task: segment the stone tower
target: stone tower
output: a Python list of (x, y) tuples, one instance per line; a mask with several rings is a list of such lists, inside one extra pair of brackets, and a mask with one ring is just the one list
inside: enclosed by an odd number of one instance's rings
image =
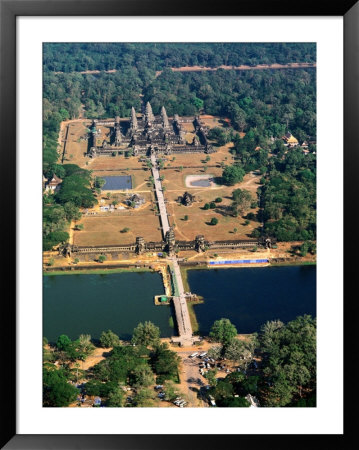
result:
[(138, 126), (136, 114), (135, 108), (133, 106), (131, 109), (131, 119), (130, 126), (132, 131), (136, 131)]
[(145, 242), (143, 237), (136, 237), (136, 253), (138, 254), (142, 254), (145, 250)]
[(162, 106), (161, 110), (161, 114), (163, 126), (165, 129), (169, 129), (169, 123), (167, 114), (166, 110), (164, 106)]
[(170, 228), (166, 233), (165, 239), (166, 241), (166, 250), (169, 255), (170, 256), (174, 256), (175, 252), (175, 236), (174, 231), (172, 227), (170, 227)]
[(197, 251), (198, 252), (200, 253), (205, 251), (205, 240), (203, 235), (197, 235), (195, 238), (195, 247)]
[(115, 144), (116, 146), (121, 145), (122, 139), (122, 135), (120, 129), (118, 129), (120, 128), (116, 129), (115, 134)]
[(151, 124), (153, 123), (155, 118), (154, 117), (152, 110), (152, 108), (149, 102), (147, 102), (145, 110), (145, 115), (146, 125)]

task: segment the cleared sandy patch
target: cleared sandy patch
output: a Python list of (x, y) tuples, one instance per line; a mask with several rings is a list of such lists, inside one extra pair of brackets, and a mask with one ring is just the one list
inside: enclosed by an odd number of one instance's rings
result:
[[(187, 187), (196, 188), (200, 188), (206, 187), (208, 188), (217, 186), (217, 184), (213, 181), (214, 175), (212, 174), (207, 174), (203, 175), (187, 175), (185, 179), (185, 184)], [(197, 186), (192, 183), (197, 182), (202, 182), (200, 181), (208, 182), (208, 186)]]

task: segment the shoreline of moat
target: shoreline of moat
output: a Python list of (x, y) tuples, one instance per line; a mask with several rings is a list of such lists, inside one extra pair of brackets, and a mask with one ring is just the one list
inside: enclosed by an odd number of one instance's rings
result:
[[(169, 295), (173, 294), (168, 291), (168, 284), (165, 277), (167, 262), (162, 260), (160, 263), (154, 264), (135, 265), (129, 264), (108, 264), (101, 268), (86, 265), (68, 266), (63, 266), (59, 271), (58, 267), (53, 270), (50, 268), (42, 272), (44, 276), (73, 275), (102, 275), (128, 273), (139, 273), (143, 272), (152, 273), (159, 273), (162, 277), (163, 295)], [(195, 263), (190, 265), (180, 266), (184, 288), (186, 292), (192, 292), (188, 280), (188, 272), (193, 271), (202, 270), (207, 271), (213, 269), (238, 269), (259, 268), (280, 267), (303, 266), (311, 266), (316, 265), (316, 261), (287, 261), (283, 262), (273, 262), (258, 264), (249, 264), (227, 265), (210, 266), (203, 262), (199, 264)], [(206, 302), (206, 299), (199, 295), (196, 301), (188, 301), (187, 306), (194, 335), (199, 333), (199, 323), (196, 312), (195, 306)], [(158, 295), (162, 295), (159, 291)]]

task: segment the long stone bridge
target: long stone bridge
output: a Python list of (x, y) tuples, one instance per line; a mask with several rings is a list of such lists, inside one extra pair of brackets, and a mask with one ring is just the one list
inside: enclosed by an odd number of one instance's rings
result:
[[(178, 332), (179, 336), (171, 338), (174, 342), (178, 342), (183, 346), (192, 345), (194, 341), (189, 313), (188, 310), (186, 296), (184, 290), (182, 278), (177, 258), (176, 256), (171, 256), (170, 258), (172, 266), (172, 277), (175, 293), (173, 300), (178, 328)], [(153, 153), (151, 156), (152, 172), (160, 214), (163, 237), (165, 238), (170, 229), (167, 211), (162, 188), (156, 155)]]

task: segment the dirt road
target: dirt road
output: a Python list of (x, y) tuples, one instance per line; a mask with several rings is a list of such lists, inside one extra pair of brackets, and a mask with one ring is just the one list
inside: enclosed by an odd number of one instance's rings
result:
[[(195, 66), (171, 67), (172, 72), (187, 72), (210, 71), (217, 71), (218, 69), (229, 70), (235, 70), (239, 71), (246, 70), (254, 70), (277, 69), (290, 69), (307, 68), (311, 68), (316, 67), (316, 63), (298, 63), (278, 64), (261, 64), (254, 66), (245, 65), (235, 66), (229, 66), (223, 65), (216, 67)], [(162, 71), (156, 71), (156, 77), (161, 76)]]
[(188, 407), (207, 407), (208, 403), (201, 398), (200, 389), (208, 384), (207, 380), (200, 374), (199, 369), (199, 365), (200, 361), (197, 357), (192, 359), (188, 357), (193, 353), (193, 350), (189, 351), (178, 351), (178, 355), (179, 355), (181, 359), (180, 374), (180, 389), (185, 395), (188, 402)]
[[(216, 67), (194, 66), (171, 67), (171, 70), (175, 72), (185, 72), (208, 71), (215, 71), (219, 69), (228, 70), (253, 70), (276, 69), (288, 69), (307, 68), (311, 68), (316, 67), (316, 63), (311, 63), (297, 62), (299, 63), (277, 64), (278, 63), (270, 64), (261, 64), (254, 66), (245, 65), (235, 66), (229, 66), (223, 65)], [(70, 73), (90, 74), (109, 73), (113, 73), (117, 72), (117, 69), (111, 69), (102, 71), (98, 70), (91, 70), (76, 72), (72, 72)], [(163, 71), (156, 71), (155, 77), (158, 77)], [(53, 72), (56, 74), (62, 74), (65, 72)]]

